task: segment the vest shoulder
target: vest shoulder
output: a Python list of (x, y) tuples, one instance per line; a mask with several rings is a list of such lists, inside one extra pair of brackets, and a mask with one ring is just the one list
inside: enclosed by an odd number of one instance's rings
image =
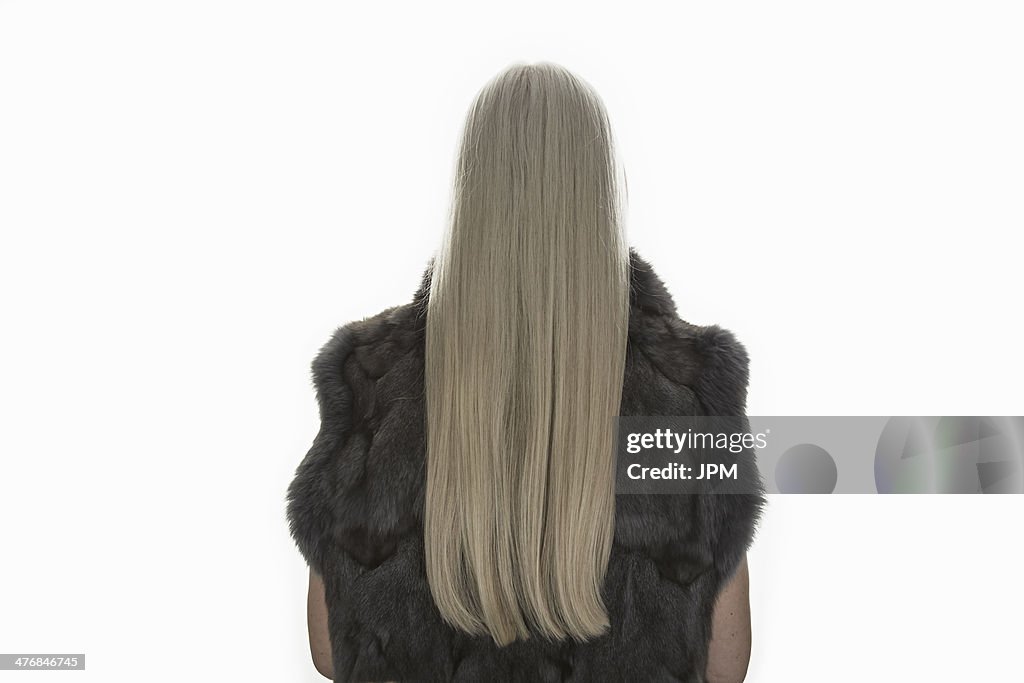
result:
[(745, 410), (747, 386), (749, 378), (749, 356), (745, 347), (732, 331), (718, 325), (696, 325), (681, 318), (674, 309), (637, 308), (630, 320), (629, 343), (634, 355), (639, 356), (661, 376), (676, 385), (691, 390), (704, 412), (709, 415), (737, 415)]
[[(709, 415), (735, 415), (744, 412), (749, 371), (749, 358), (746, 349), (733, 332), (718, 325), (696, 325), (680, 317), (675, 301), (663, 279), (648, 261), (631, 248), (629, 347), (632, 351), (633, 368), (639, 376), (640, 384), (652, 386), (663, 385), (644, 403), (675, 402), (675, 409), (686, 409), (687, 405), (696, 402), (696, 408)], [(685, 394), (683, 402), (671, 400), (671, 393)]]
[(312, 360), (312, 373), (322, 422), (314, 444), (299, 467), (289, 491), (289, 516), (293, 536), (312, 567), (318, 567), (330, 549), (343, 550), (345, 556), (365, 567), (376, 567), (395, 552), (399, 542), (415, 526), (422, 493), (423, 429), (423, 405), (417, 399), (422, 381), (422, 347), (417, 341), (423, 330), (414, 306), (405, 303), (338, 327)]
[[(623, 415), (697, 415), (738, 417), (746, 425), (746, 402), (749, 371), (748, 351), (732, 331), (716, 324), (696, 325), (681, 318), (674, 310), (646, 308), (639, 309), (631, 320), (626, 380), (623, 390)], [(733, 572), (752, 540), (765, 501), (760, 484), (756, 492), (730, 495), (639, 496), (627, 495), (617, 497), (616, 544), (653, 561), (661, 577), (686, 586), (711, 569), (716, 591)], [(746, 478), (758, 477), (753, 450), (734, 456)]]
[(417, 307), (412, 304), (403, 304), (388, 308), (376, 314), (340, 325), (320, 349), (311, 364), (311, 372), (322, 416), (343, 414), (350, 407), (351, 386), (379, 380), (389, 372), (401, 358), (417, 348), (417, 342), (423, 338), (425, 320)]

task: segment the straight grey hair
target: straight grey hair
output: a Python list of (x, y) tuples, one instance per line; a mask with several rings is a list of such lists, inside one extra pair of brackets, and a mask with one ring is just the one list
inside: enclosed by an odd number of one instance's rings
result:
[(543, 62), (514, 64), (489, 81), (476, 97), (467, 115), (457, 162), (449, 220), (443, 245), (434, 258), (427, 309), (425, 370), (427, 458), (424, 528), (426, 572), (432, 596), (443, 618), (457, 629), (474, 635), (489, 634), (499, 646), (536, 635), (556, 641), (569, 637), (581, 642), (606, 633), (610, 621), (601, 595), (615, 531), (613, 418), (620, 408), (628, 322), (629, 254), (623, 231), (620, 173), (606, 109), (592, 87), (561, 66)]

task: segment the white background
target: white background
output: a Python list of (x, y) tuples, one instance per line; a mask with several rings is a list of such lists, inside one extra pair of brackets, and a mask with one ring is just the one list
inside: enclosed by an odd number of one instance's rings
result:
[[(305, 633), (305, 566), (286, 533), (284, 491), (318, 427), (308, 363), (336, 326), (408, 300), (441, 236), (459, 127), (476, 89), (514, 60), (553, 60), (571, 69), (599, 90), (610, 112), (628, 177), (630, 240), (664, 277), (685, 319), (732, 328), (751, 354), (750, 414), (1022, 414), (1020, 231), (1024, 223), (1024, 15), (1013, 2), (536, 3), (78, 2), (0, 2), (0, 286), (2, 290), (0, 478), (0, 652), (86, 652), (85, 674), (0, 673), (0, 680), (315, 681)], [(755, 641), (748, 681), (1020, 681), (1022, 497), (774, 496), (750, 558)]]

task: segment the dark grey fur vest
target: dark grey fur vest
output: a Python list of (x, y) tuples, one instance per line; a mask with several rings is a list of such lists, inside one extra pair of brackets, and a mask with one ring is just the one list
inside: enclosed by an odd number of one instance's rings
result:
[[(429, 266), (413, 301), (339, 328), (313, 361), (312, 368), (322, 424), (288, 491), (288, 516), (291, 532), (305, 560), (324, 578), (336, 681), (587, 682), (703, 681), (714, 599), (750, 544), (763, 502), (762, 495), (617, 495), (615, 540), (603, 592), (612, 627), (606, 636), (586, 643), (550, 642), (537, 638), (498, 649), (488, 637), (472, 637), (447, 627), (433, 603), (425, 574), (422, 528), (425, 464), (425, 416), (423, 394), (425, 309), (430, 273)], [(698, 327), (681, 320), (663, 283), (644, 260), (631, 251), (631, 313), (621, 415), (743, 415), (749, 366), (745, 349), (729, 331), (716, 326)]]

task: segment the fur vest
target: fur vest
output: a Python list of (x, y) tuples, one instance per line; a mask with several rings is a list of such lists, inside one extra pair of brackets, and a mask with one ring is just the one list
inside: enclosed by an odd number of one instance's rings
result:
[[(763, 495), (617, 495), (614, 543), (602, 593), (612, 626), (607, 635), (582, 644), (531, 638), (499, 649), (488, 636), (469, 636), (446, 625), (433, 602), (426, 578), (422, 529), (425, 471), (425, 411), (423, 395), (425, 315), (431, 269), (429, 265), (412, 302), (340, 327), (311, 363), (322, 425), (287, 492), (290, 532), (307, 563), (323, 577), (336, 681), (574, 682), (663, 681), (702, 683), (715, 598), (749, 546), (764, 502)], [(650, 265), (631, 250), (631, 305), (621, 415), (744, 415), (748, 370), (747, 352), (729, 331), (717, 326), (697, 327), (678, 318), (671, 296)]]

